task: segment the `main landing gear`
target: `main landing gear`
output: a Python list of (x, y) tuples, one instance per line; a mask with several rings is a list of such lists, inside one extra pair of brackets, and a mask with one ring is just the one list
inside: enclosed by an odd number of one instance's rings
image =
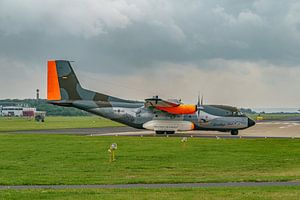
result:
[(238, 135), (238, 130), (231, 130), (231, 135)]
[(175, 134), (175, 131), (155, 131), (157, 135), (158, 134)]

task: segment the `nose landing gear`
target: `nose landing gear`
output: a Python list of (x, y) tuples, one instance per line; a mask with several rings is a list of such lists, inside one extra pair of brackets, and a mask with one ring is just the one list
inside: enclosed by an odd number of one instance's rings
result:
[(238, 130), (231, 130), (231, 135), (238, 135)]
[(157, 135), (158, 134), (175, 134), (175, 131), (155, 131)]

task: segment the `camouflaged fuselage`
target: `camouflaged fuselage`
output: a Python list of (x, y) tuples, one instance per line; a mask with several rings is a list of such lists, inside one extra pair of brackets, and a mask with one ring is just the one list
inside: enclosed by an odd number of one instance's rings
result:
[[(162, 120), (187, 121), (191, 122), (195, 125), (194, 128), (200, 130), (209, 130), (228, 131), (248, 128), (250, 126), (254, 125), (251, 119), (240, 113), (237, 108), (229, 106), (217, 105), (203, 105), (201, 111), (193, 114), (182, 114), (178, 115), (158, 110), (153, 107), (145, 106), (145, 102), (128, 100), (123, 99), (107, 95), (82, 88), (73, 70), (69, 61), (57, 60), (57, 61), (48, 61), (48, 97), (49, 103), (61, 106), (65, 106), (74, 107), (115, 121), (137, 128), (143, 128), (143, 124), (152, 120)], [(54, 83), (57, 78), (58, 83)]]

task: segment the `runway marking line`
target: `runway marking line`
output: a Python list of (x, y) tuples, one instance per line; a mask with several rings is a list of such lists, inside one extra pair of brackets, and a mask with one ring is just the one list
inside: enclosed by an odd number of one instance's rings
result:
[(137, 188), (194, 188), (217, 187), (255, 187), (260, 186), (258, 187), (265, 186), (300, 186), (300, 181), (298, 182), (237, 182), (215, 183), (174, 183), (167, 184), (169, 183), (159, 184), (125, 184), (107, 185), (101, 184), (103, 185), (16, 185), (4, 186), (0, 186), (0, 190), (15, 189), (15, 190), (36, 189), (101, 189), (105, 188), (108, 189)]

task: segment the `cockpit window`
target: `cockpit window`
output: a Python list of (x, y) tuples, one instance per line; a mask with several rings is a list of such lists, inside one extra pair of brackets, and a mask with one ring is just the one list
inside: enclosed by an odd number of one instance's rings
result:
[(238, 112), (238, 116), (245, 116), (245, 114), (241, 112)]
[(234, 112), (231, 114), (234, 116), (244, 116), (244, 114), (242, 112), (238, 111)]

